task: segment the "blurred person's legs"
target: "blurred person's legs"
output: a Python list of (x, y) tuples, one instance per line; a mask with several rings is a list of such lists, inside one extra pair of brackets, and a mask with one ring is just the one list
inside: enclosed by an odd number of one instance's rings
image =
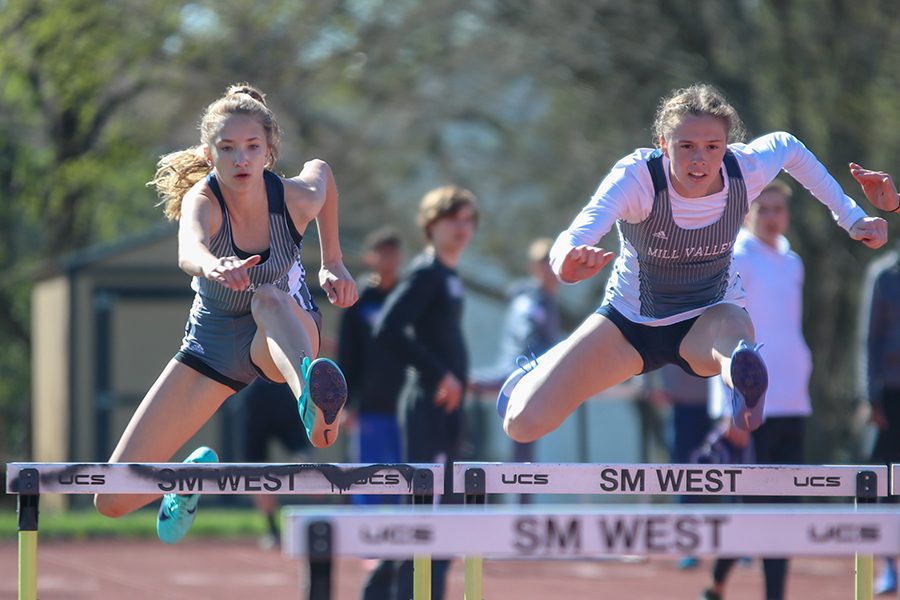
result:
[[(416, 386), (405, 397), (401, 412), (403, 416), (402, 429), (406, 445), (406, 461), (416, 463), (440, 462), (445, 464), (445, 482), (435, 482), (435, 495), (440, 494), (439, 500), (440, 504), (457, 504), (461, 502), (461, 495), (452, 494), (452, 462), (457, 456), (462, 426), (462, 407), (449, 414), (434, 404), (434, 386)], [(396, 600), (407, 600), (413, 596), (413, 564), (410, 559), (400, 563), (397, 573), (397, 589)], [(450, 564), (450, 560), (433, 560), (432, 565), (432, 600), (444, 600), (446, 579)]]
[[(537, 442), (520, 443), (513, 441), (513, 462), (520, 463), (527, 463), (534, 462), (535, 451)], [(532, 496), (529, 494), (519, 494), (519, 504), (523, 505), (532, 504)]]
[[(753, 434), (758, 464), (805, 464), (805, 428), (806, 418), (801, 416), (771, 418)], [(766, 600), (782, 600), (785, 595), (789, 560), (785, 557), (764, 557), (762, 561), (765, 581)], [(755, 503), (800, 503), (801, 498), (793, 496), (781, 497), (756, 497), (749, 501)]]
[[(805, 440), (805, 417), (774, 417), (768, 419), (756, 430), (752, 434), (758, 464), (805, 464), (804, 448)], [(783, 600), (785, 593), (788, 568), (788, 559), (784, 557), (763, 557), (763, 568), (765, 583), (765, 600)], [(713, 572), (713, 587), (707, 590), (702, 597), (706, 600), (716, 600), (722, 596), (727, 576), (736, 561), (732, 558), (720, 558), (715, 561)], [(780, 497), (754, 496), (743, 499), (747, 503), (767, 504), (778, 503), (799, 503), (801, 498), (789, 496)]]
[[(309, 447), (303, 424), (296, 409), (296, 401), (290, 388), (285, 384), (276, 384), (259, 379), (242, 392), (241, 418), (243, 425), (243, 460), (252, 463), (267, 463), (269, 459), (269, 444), (273, 439), (278, 440), (291, 455), (291, 460), (301, 460), (304, 453)], [(276, 548), (280, 546), (280, 533), (277, 514), (280, 504), (276, 496), (268, 494), (256, 494), (252, 496), (254, 505), (266, 518), (267, 535), (260, 541), (263, 548)]]
[(362, 593), (362, 600), (391, 600), (396, 597), (393, 591), (395, 582), (397, 578), (397, 573), (398, 565), (397, 561), (387, 560), (380, 560), (375, 567), (369, 574), (364, 585)]
[[(692, 453), (701, 446), (712, 427), (712, 421), (708, 413), (706, 402), (695, 405), (674, 404), (671, 411), (669, 436), (670, 442), (670, 462), (677, 464), (686, 464), (691, 462), (690, 458)], [(678, 569), (693, 569), (700, 563), (696, 556), (687, 555), (681, 558), (677, 564)], [(678, 497), (678, 503), (683, 504), (703, 503), (707, 501), (703, 496), (695, 496), (683, 495)]]
[[(357, 454), (355, 458), (357, 462), (365, 464), (389, 464), (402, 462), (402, 442), (399, 424), (395, 414), (368, 412), (360, 412), (357, 417)], [(355, 495), (351, 497), (352, 504), (361, 505), (399, 504), (402, 497), (394, 495), (373, 495)]]
[[(397, 463), (402, 462), (402, 441), (398, 420), (395, 414), (359, 412), (357, 419), (357, 461), (364, 464)], [(396, 561), (380, 560), (369, 574), (364, 585), (362, 595), (363, 600), (386, 600), (391, 597), (391, 590), (394, 584), (397, 565)], [(356, 505), (370, 505), (399, 504), (403, 497), (394, 495), (353, 495), (350, 500)]]
[[(884, 390), (883, 409), (888, 428), (878, 431), (870, 462), (874, 464), (885, 464), (900, 463), (900, 390), (896, 389)], [(898, 588), (898, 580), (897, 563), (895, 557), (884, 557), (881, 570), (876, 580), (874, 588), (875, 593), (881, 595), (895, 593)], [(898, 503), (898, 496), (889, 496), (883, 502)]]
[(641, 448), (640, 453), (640, 463), (653, 463), (662, 461), (661, 452), (666, 452), (671, 460), (672, 447), (671, 428), (671, 408), (668, 404), (664, 407), (658, 406), (646, 399), (632, 403), (640, 425)]
[(873, 591), (877, 595), (884, 595), (896, 592), (898, 588), (898, 576), (896, 559), (892, 557), (884, 557), (882, 561), (882, 569), (876, 580)]

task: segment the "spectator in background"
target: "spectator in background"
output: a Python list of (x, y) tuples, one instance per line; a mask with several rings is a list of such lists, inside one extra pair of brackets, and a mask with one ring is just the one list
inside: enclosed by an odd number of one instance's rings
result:
[[(686, 464), (692, 462), (691, 456), (702, 444), (711, 429), (712, 421), (708, 413), (708, 383), (706, 379), (689, 374), (676, 365), (670, 364), (644, 376), (647, 401), (656, 406), (671, 406), (668, 423), (667, 442), (671, 462), (677, 464)], [(699, 560), (693, 556), (685, 556), (678, 563), (679, 569), (690, 569), (697, 566)], [(692, 496), (679, 496), (678, 503), (697, 503), (702, 501), (702, 497)]]
[[(372, 232), (366, 237), (363, 261), (370, 273), (356, 304), (346, 310), (342, 318), (339, 337), (339, 360), (348, 384), (348, 422), (355, 422), (356, 432), (352, 454), (356, 462), (371, 464), (382, 463), (398, 463), (402, 460), (400, 431), (397, 420), (397, 403), (405, 378), (405, 365), (390, 352), (386, 352), (375, 343), (373, 331), (387, 296), (396, 286), (403, 257), (402, 242), (398, 232), (385, 226)], [(400, 497), (380, 495), (355, 495), (352, 501), (357, 504), (397, 503)]]
[[(421, 201), (417, 221), (427, 243), (425, 249), (414, 258), (395, 289), (388, 297), (376, 328), (376, 340), (382, 352), (394, 354), (395, 358), (412, 367), (401, 399), (400, 410), (402, 431), (405, 439), (405, 460), (409, 462), (447, 464), (443, 502), (448, 502), (452, 471), (450, 464), (458, 453), (462, 431), (461, 406), (468, 375), (468, 354), (462, 329), (463, 285), (456, 269), (462, 253), (472, 239), (478, 220), (477, 200), (470, 191), (454, 186), (446, 186), (429, 191)], [(397, 599), (412, 598), (412, 561), (403, 561), (396, 576)], [(432, 562), (432, 595), (435, 600), (443, 599), (449, 560)]]
[[(497, 393), (510, 372), (516, 365), (517, 356), (539, 356), (548, 350), (562, 338), (557, 291), (559, 283), (549, 264), (549, 253), (554, 240), (547, 238), (538, 238), (531, 243), (528, 250), (529, 271), (531, 276), (528, 281), (513, 288), (500, 339), (498, 359), (492, 367), (473, 373), (472, 390), (477, 393)], [(534, 460), (534, 444), (513, 442), (513, 462), (530, 462)], [(522, 495), (521, 500), (525, 504), (530, 496)]]
[[(861, 331), (865, 337), (863, 352), (865, 367), (863, 371), (864, 392), (871, 406), (870, 418), (877, 428), (877, 435), (870, 461), (877, 464), (900, 463), (900, 246), (873, 263), (867, 271), (862, 308)], [(883, 569), (875, 585), (875, 592), (879, 594), (894, 593), (898, 587), (896, 558), (885, 558)], [(887, 500), (896, 502), (896, 496)]]
[[(780, 180), (775, 180), (764, 187), (758, 198), (752, 203), (734, 248), (734, 262), (746, 295), (746, 308), (753, 322), (757, 339), (763, 343), (761, 353), (769, 370), (769, 382), (763, 424), (751, 434), (757, 461), (761, 464), (804, 464), (805, 421), (812, 411), (808, 389), (812, 366), (811, 354), (802, 334), (802, 292), (804, 280), (804, 268), (801, 258), (792, 251), (785, 235), (789, 226), (789, 200), (792, 194), (790, 187)], [(728, 424), (726, 435), (734, 445), (741, 447), (748, 443), (747, 432), (731, 426), (730, 392), (718, 377), (711, 384), (711, 413), (726, 417)], [(784, 596), (788, 562), (786, 558), (763, 558), (766, 600), (782, 600)], [(726, 578), (735, 562), (734, 558), (718, 558), (713, 569), (713, 585), (701, 596), (706, 600), (719, 600), (722, 596)], [(755, 497), (748, 501), (766, 503), (800, 501), (796, 498)]]

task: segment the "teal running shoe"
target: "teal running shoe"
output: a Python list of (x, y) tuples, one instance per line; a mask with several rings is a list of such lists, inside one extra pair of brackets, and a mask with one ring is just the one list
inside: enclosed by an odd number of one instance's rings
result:
[[(199, 494), (190, 494), (182, 495), (171, 493), (163, 496), (157, 518), (157, 533), (160, 540), (165, 543), (170, 544), (176, 543), (184, 537), (193, 524), (200, 496)], [(207, 447), (199, 447), (182, 462), (187, 463), (215, 463), (220, 461), (214, 451)]]
[(750, 346), (742, 339), (732, 353), (730, 372), (733, 385), (732, 404), (732, 418), (734, 423), (738, 428), (748, 431), (754, 431), (764, 422), (765, 397), (768, 385), (768, 378), (766, 366), (759, 352), (761, 344)]
[[(309, 439), (312, 440), (317, 410), (321, 411), (324, 422), (328, 426), (334, 424), (347, 399), (348, 391), (346, 381), (339, 367), (332, 360), (325, 358), (319, 358), (311, 361), (308, 357), (304, 357), (301, 366), (301, 372), (303, 379), (303, 391), (301, 396), (298, 400), (298, 409)], [(323, 435), (326, 445), (332, 443), (336, 437), (330, 437), (331, 429), (325, 429)]]

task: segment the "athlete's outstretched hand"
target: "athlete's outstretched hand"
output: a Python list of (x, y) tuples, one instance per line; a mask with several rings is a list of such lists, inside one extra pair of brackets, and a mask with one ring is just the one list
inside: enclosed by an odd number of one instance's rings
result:
[(887, 228), (887, 224), (885, 220), (877, 217), (865, 217), (856, 221), (850, 229), (849, 234), (852, 239), (860, 241), (867, 246), (873, 249), (881, 248), (887, 241), (888, 235)]
[(571, 249), (564, 258), (559, 275), (560, 280), (566, 283), (575, 283), (589, 278), (595, 275), (613, 259), (614, 253), (593, 246), (581, 245)]
[(253, 255), (245, 259), (241, 259), (236, 256), (230, 256), (219, 258), (215, 264), (208, 272), (204, 273), (205, 277), (211, 280), (216, 281), (229, 289), (236, 291), (244, 291), (249, 287), (251, 282), (248, 273), (248, 269), (259, 263), (261, 258), (259, 255)]
[(865, 195), (871, 204), (880, 210), (888, 212), (900, 212), (900, 196), (890, 175), (884, 172), (868, 170), (856, 163), (849, 164), (851, 174), (861, 186)]
[(355, 280), (341, 261), (336, 261), (335, 263), (323, 264), (319, 272), (319, 279), (321, 288), (325, 291), (329, 301), (336, 306), (344, 308), (351, 306), (358, 300), (358, 292)]

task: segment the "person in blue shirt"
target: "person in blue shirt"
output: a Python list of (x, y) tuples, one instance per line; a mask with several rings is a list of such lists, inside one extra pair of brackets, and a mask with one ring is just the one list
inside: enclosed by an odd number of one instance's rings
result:
[[(344, 311), (339, 334), (338, 359), (348, 383), (347, 425), (356, 429), (353, 439), (353, 460), (362, 464), (399, 463), (402, 459), (402, 440), (397, 417), (397, 404), (405, 381), (406, 364), (392, 353), (384, 351), (375, 341), (374, 330), (387, 297), (396, 287), (404, 257), (401, 238), (393, 228), (381, 227), (366, 236), (363, 262), (370, 271), (356, 304)], [(352, 501), (356, 504), (398, 503), (400, 497), (384, 495), (354, 495)]]

